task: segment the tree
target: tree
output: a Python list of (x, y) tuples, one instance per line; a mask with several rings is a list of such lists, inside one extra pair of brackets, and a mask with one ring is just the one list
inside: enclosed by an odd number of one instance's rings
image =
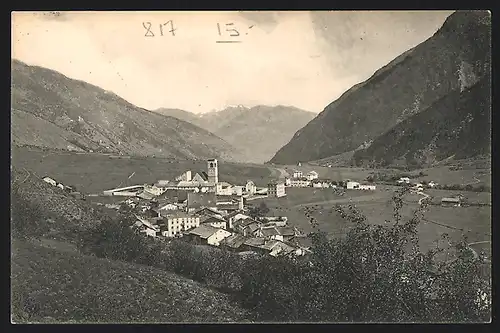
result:
[(267, 205), (263, 200), (258, 207), (252, 207), (249, 212), (249, 215), (253, 218), (259, 218), (265, 216), (270, 211)]
[(451, 242), (445, 234), (438, 244), (442, 245), (425, 252), (420, 252), (417, 228), (425, 205), (415, 211), (411, 218), (404, 220), (400, 211), (404, 203), (403, 197), (409, 189), (403, 188), (393, 196), (394, 210), (393, 219), (386, 225), (374, 225), (353, 205), (335, 208), (353, 225), (345, 237), (329, 240), (323, 232), (313, 234), (313, 254), (308, 260), (295, 260), (263, 257), (245, 266), (241, 277), (243, 284), (241, 291), (247, 304), (263, 313), (266, 320), (332, 321), (365, 322), (375, 321), (392, 322), (474, 321), (479, 322), (488, 320), (491, 316), (489, 303), (491, 298), (491, 282), (481, 276), (482, 260), (472, 257), (466, 242), (456, 243), (457, 255), (454, 261), (437, 260), (439, 254), (449, 249), (441, 244)]

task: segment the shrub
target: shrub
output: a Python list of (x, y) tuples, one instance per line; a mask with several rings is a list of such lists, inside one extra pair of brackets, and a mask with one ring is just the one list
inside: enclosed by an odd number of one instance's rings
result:
[(329, 240), (321, 233), (316, 233), (313, 238), (313, 254), (309, 261), (264, 257), (255, 260), (249, 265), (245, 265), (241, 274), (243, 285), (241, 291), (246, 305), (259, 310), (264, 319), (276, 321), (338, 321), (356, 322), (360, 321), (411, 322), (454, 321), (463, 322), (488, 320), (490, 316), (490, 307), (478, 304), (478, 290), (483, 291), (486, 304), (490, 296), (490, 283), (479, 276), (480, 261), (465, 255), (467, 249), (463, 242), (455, 245), (461, 251), (455, 261), (442, 263), (434, 258), (442, 249), (434, 249), (425, 253), (419, 252), (417, 228), (422, 213), (418, 209), (410, 220), (403, 222), (400, 212), (403, 203), (402, 192), (393, 198), (394, 206), (393, 222), (385, 226), (369, 224), (364, 216), (352, 205), (341, 214), (354, 225), (345, 238)]

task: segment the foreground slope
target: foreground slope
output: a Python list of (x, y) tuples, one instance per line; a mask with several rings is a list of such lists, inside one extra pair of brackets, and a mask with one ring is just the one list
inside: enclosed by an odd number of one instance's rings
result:
[(368, 80), (353, 87), (328, 106), (314, 119), (303, 128), (298, 131), (288, 144), (281, 148), (270, 162), (282, 164), (290, 164), (295, 162), (316, 160), (354, 150), (365, 144), (369, 143), (405, 119), (424, 110), (441, 98), (458, 89), (465, 89), (473, 85), (490, 71), (491, 45), (491, 17), (487, 11), (471, 11), (469, 12), (456, 12), (448, 17), (444, 24), (431, 38), (403, 54), (378, 71)]
[(218, 322), (244, 321), (251, 317), (247, 312), (231, 302), (228, 296), (190, 280), (157, 268), (82, 255), (79, 251), (80, 240), (85, 231), (90, 229), (102, 221), (103, 215), (86, 202), (73, 197), (58, 188), (45, 183), (30, 170), (13, 167), (11, 185), (13, 190), (11, 196), (12, 229), (11, 252), (11, 306), (12, 320), (17, 323), (42, 322)]
[(464, 159), (482, 156), (491, 154), (490, 140), (491, 110), (491, 81), (486, 77), (464, 92), (457, 91), (453, 92), (439, 100), (424, 111), (405, 120), (384, 134), (380, 136), (366, 149), (357, 151), (354, 155), (356, 165), (386, 166), (393, 164), (413, 165), (418, 167), (429, 166), (447, 158)]
[(36, 322), (110, 323), (117, 322), (239, 322), (248, 320), (248, 313), (230, 301), (227, 295), (204, 287), (198, 283), (155, 268), (81, 255), (74, 253), (58, 251), (27, 242), (16, 241), (12, 245), (12, 268), (11, 272), (12, 290), (12, 320), (17, 323)]
[(218, 157), (222, 159), (231, 160), (236, 152), (233, 147), (223, 140), (209, 132), (196, 126), (173, 117), (164, 116), (135, 106), (116, 95), (100, 88), (84, 82), (68, 78), (58, 72), (37, 66), (30, 66), (13, 59), (11, 84), (12, 90), (12, 144), (29, 145), (52, 148), (120, 153), (127, 155), (152, 155), (176, 158), (197, 158)]
[(229, 107), (223, 110), (196, 115), (181, 110), (171, 109), (163, 109), (156, 111), (190, 122), (207, 130), (217, 135), (238, 149), (245, 158), (245, 162), (260, 163), (267, 162), (276, 152), (280, 148), (290, 140), (295, 132), (313, 119), (316, 114), (293, 107), (287, 106), (270, 106), (261, 105), (250, 108), (242, 107)]

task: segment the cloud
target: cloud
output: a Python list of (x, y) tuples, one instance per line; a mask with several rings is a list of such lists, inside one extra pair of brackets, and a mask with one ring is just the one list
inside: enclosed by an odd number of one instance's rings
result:
[[(432, 35), (446, 17), (445, 13), (436, 16), (430, 21), (412, 14), (392, 15), (383, 13), (271, 12), (65, 12), (54, 20), (24, 12), (13, 14), (12, 29), (12, 56), (27, 63), (57, 70), (70, 77), (86, 81), (112, 91), (136, 105), (150, 109), (162, 107), (178, 108), (196, 112), (205, 112), (232, 104), (245, 104), (292, 105), (311, 111), (318, 112), (353, 85), (367, 78), (376, 70), (401, 53)], [(237, 39), (241, 43), (223, 44), (215, 41)], [(239, 36), (231, 37), (232, 29), (237, 29)], [(149, 28), (155, 37), (145, 37)], [(170, 34), (171, 22), (176, 30)]]

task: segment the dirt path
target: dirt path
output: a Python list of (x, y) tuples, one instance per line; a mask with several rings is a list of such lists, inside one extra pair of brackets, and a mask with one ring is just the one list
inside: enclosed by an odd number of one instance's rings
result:
[(415, 192), (419, 195), (423, 196), (423, 197), (419, 199), (418, 204), (421, 205), (422, 205), (422, 201), (430, 197), (431, 196), (423, 192)]
[(268, 167), (271, 172), (271, 177), (281, 179), (289, 176), (289, 173), (283, 168), (272, 167)]

